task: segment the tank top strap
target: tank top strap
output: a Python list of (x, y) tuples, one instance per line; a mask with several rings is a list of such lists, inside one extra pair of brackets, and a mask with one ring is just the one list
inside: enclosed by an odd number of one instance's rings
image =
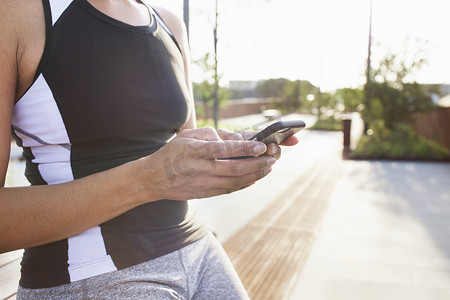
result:
[(178, 42), (170, 29), (166, 24), (157, 11), (156, 11), (150, 6), (149, 6), (143, 2), (142, 3), (148, 7), (152, 15), (160, 26), (164, 29), (171, 38), (181, 53), (182, 53), (181, 48)]
[(50, 6), (51, 15), (52, 19), (52, 25), (54, 25), (62, 14), (65, 11), (72, 1), (73, 0), (42, 0), (45, 2), (49, 2)]

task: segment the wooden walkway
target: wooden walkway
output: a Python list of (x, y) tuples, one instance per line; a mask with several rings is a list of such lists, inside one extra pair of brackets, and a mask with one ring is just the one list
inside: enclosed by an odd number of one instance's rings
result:
[(340, 177), (342, 171), (340, 154), (333, 153), (299, 179), (287, 190), (278, 197), (268, 208), (258, 215), (243, 228), (231, 237), (224, 243), (224, 247), (231, 259), (251, 298), (255, 300), (264, 299), (289, 299), (301, 273), (321, 227), (322, 221), (327, 209), (330, 196), (336, 183)]
[(0, 300), (9, 299), (7, 300), (15, 299), (15, 296), (20, 276), (20, 262), (23, 250), (16, 250), (18, 251), (7, 252), (9, 253), (0, 254)]

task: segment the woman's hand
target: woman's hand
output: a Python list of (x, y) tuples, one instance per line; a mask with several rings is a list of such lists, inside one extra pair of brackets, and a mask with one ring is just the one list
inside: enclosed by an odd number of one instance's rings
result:
[[(239, 135), (240, 136), (242, 140), (247, 140), (254, 136), (257, 132), (258, 131), (248, 130), (239, 130), (235, 132), (231, 132), (226, 130), (218, 130), (219, 135), (224, 139), (228, 137), (234, 137), (234, 139), (238, 139), (237, 135)], [(271, 156), (277, 159), (281, 158), (281, 150), (280, 146), (274, 143), (270, 143), (272, 144), (267, 145), (267, 150), (265, 153), (266, 155)], [(292, 146), (296, 145), (299, 141), (297, 137), (293, 136), (291, 136), (279, 145), (286, 146)]]
[[(222, 131), (218, 132), (211, 128), (183, 130), (170, 142), (155, 153), (144, 159), (144, 168), (139, 169), (144, 178), (144, 184), (149, 193), (150, 197), (156, 200), (163, 199), (184, 200), (209, 197), (232, 192), (242, 189), (251, 185), (271, 172), (271, 167), (275, 162), (274, 158), (262, 155), (267, 152), (267, 148), (263, 143), (254, 141), (245, 141), (237, 134), (227, 134)], [(238, 156), (251, 156), (247, 159), (227, 159)]]

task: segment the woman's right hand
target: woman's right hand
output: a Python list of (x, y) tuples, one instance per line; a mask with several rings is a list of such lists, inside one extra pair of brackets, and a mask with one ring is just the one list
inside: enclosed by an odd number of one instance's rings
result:
[[(143, 159), (139, 174), (143, 180), (143, 186), (149, 193), (149, 198), (153, 200), (165, 199), (184, 200), (209, 197), (236, 191), (251, 185), (268, 174), (276, 160), (267, 156), (258, 156), (266, 152), (266, 147), (262, 142), (237, 140), (222, 140), (213, 128), (202, 128), (200, 129), (190, 129), (182, 131), (169, 143), (153, 154)], [(246, 159), (227, 159), (239, 156), (251, 156)]]

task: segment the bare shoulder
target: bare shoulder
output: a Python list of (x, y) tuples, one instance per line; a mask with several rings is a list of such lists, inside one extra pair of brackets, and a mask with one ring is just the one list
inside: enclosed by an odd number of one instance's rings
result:
[(168, 26), (173, 25), (174, 29), (178, 28), (179, 27), (183, 27), (184, 29), (184, 24), (182, 20), (171, 10), (161, 6), (152, 6), (153, 8), (161, 17)]
[(18, 15), (17, 6), (14, 0), (4, 0), (0, 2), (0, 28), (2, 28), (2, 33), (0, 45), (0, 133), (0, 186), (4, 185), (10, 150), (10, 131), (11, 117), (17, 82), (17, 49), (19, 41), (18, 33), (19, 31), (14, 20)]
[(23, 12), (21, 2), (24, 1), (5, 0), (0, 2), (0, 28), (2, 28), (2, 36), (0, 46), (0, 65), (2, 65), (0, 72), (0, 97), (0, 101), (4, 102), (6, 98), (11, 98), (11, 94), (15, 90), (11, 91), (11, 85), (16, 85), (18, 62), (18, 52), (21, 39), (21, 22), (20, 18)]
[(153, 6), (153, 8), (160, 16), (172, 32), (175, 38), (178, 42), (182, 44), (186, 44), (187, 43), (187, 39), (186, 28), (184, 22), (172, 11), (166, 8), (159, 6)]
[[(0, 2), (0, 23), (2, 30), (3, 35), (1, 40), (8, 42), (12, 39), (15, 33), (17, 33), (17, 25), (16, 20), (20, 15), (20, 9), (21, 5), (12, 0), (4, 0)], [(5, 46), (3, 42), (1, 45)]]
[(45, 33), (44, 14), (42, 6), (42, 0), (28, 0), (24, 1), (12, 0), (0, 0), (0, 26), (1, 30), (0, 51), (0, 165), (0, 187), (4, 182), (9, 156), (11, 117), (15, 99), (25, 91), (31, 83), (45, 44)]
[[(9, 0), (2, 0), (0, 3), (0, 28), (2, 28), (2, 43), (0, 43), (0, 57), (2, 65), (16, 64), (13, 66), (16, 73), (17, 95), (26, 90), (33, 76), (42, 55), (45, 44), (45, 21), (42, 0), (29, 0), (25, 1)], [(13, 76), (9, 73), (2, 73), (0, 80), (4, 81), (6, 76)]]
[(25, 1), (9, 0), (2, 0), (0, 3), (0, 23), (2, 26), (2, 31), (6, 30), (5, 31), (9, 33), (15, 33), (17, 34), (21, 32), (24, 26), (31, 23), (39, 20), (43, 18), (42, 0), (29, 0)]

